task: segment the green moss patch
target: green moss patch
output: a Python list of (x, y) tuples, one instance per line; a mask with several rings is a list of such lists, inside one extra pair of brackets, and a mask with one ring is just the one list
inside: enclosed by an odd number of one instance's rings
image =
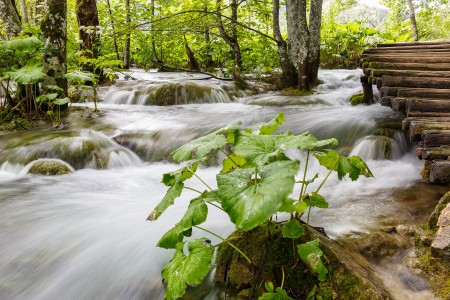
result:
[(32, 164), (28, 172), (29, 174), (42, 175), (52, 176), (59, 175), (63, 175), (67, 174), (72, 173), (72, 169), (69, 165), (64, 162), (59, 160), (49, 159), (40, 159), (38, 160), (32, 163)]
[(362, 93), (358, 93), (350, 97), (350, 103), (354, 106), (361, 104), (367, 104), (367, 101), (366, 101), (363, 93), (361, 92)]

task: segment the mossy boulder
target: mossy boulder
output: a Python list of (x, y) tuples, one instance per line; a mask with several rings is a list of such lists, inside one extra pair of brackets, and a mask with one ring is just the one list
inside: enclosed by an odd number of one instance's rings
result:
[(350, 103), (354, 106), (361, 104), (367, 104), (367, 102), (365, 98), (363, 92), (355, 94), (350, 98)]
[[(264, 292), (264, 283), (270, 281), (276, 286), (281, 286), (284, 272), (284, 288), (293, 299), (306, 299), (309, 293), (315, 289), (315, 294), (318, 299), (366, 299), (384, 299), (390, 297), (389, 293), (383, 288), (383, 284), (368, 271), (372, 268), (364, 259), (358, 258), (347, 252), (337, 243), (331, 240), (313, 228), (304, 225), (307, 234), (298, 239), (293, 240), (282, 237), (281, 224), (269, 223), (248, 232), (236, 232), (231, 235), (228, 240), (244, 252), (251, 259), (252, 265), (248, 262), (228, 244), (224, 243), (219, 246), (217, 255), (215, 280), (216, 284), (224, 286), (235, 295), (242, 295), (249, 299), (255, 299)], [(297, 250), (295, 245), (316, 239), (320, 239), (320, 246), (325, 256), (325, 264), (329, 271), (329, 279), (322, 283), (298, 257)]]
[(450, 202), (450, 192), (448, 192), (441, 198), (438, 204), (428, 220), (427, 225), (428, 229), (432, 230), (436, 230), (439, 217), (442, 211)]
[(281, 91), (281, 95), (286, 96), (306, 96), (314, 94), (314, 92), (310, 90), (301, 90), (294, 88), (286, 88)]
[(31, 165), (28, 171), (29, 174), (42, 175), (52, 176), (59, 175), (63, 175), (68, 174), (73, 172), (73, 168), (69, 165), (63, 161), (55, 159), (40, 159), (31, 163)]

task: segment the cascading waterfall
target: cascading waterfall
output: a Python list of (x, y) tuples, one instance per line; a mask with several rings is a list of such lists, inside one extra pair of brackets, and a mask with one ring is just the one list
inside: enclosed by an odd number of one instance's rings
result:
[[(103, 91), (104, 103), (100, 103), (101, 114), (94, 118), (81, 118), (75, 111), (66, 121), (71, 130), (33, 130), (29, 132), (0, 135), (0, 255), (0, 299), (161, 299), (164, 293), (160, 272), (172, 253), (155, 247), (159, 237), (180, 219), (194, 192), (188, 191), (158, 221), (151, 223), (145, 221), (149, 212), (162, 198), (167, 188), (160, 183), (162, 174), (179, 168), (168, 160), (171, 151), (182, 144), (241, 119), (244, 127), (256, 128), (276, 115), (279, 110), (284, 111), (287, 121), (280, 129), (298, 134), (307, 130), (320, 138), (337, 137), (340, 141), (339, 149), (343, 152), (365, 156), (375, 177), (355, 181), (339, 181), (334, 176), (321, 191), (330, 203), (330, 209), (312, 210), (311, 225), (323, 227), (332, 238), (356, 232), (369, 232), (375, 228), (415, 222), (411, 217), (411, 205), (400, 201), (405, 193), (420, 186), (421, 198), (414, 203), (422, 215), (444, 189), (420, 185), (420, 161), (408, 153), (410, 148), (398, 126), (402, 118), (399, 114), (379, 105), (352, 107), (348, 104), (349, 96), (360, 89), (359, 71), (320, 71), (320, 78), (325, 82), (317, 88), (318, 94), (304, 97), (292, 97), (269, 93), (239, 99), (233, 103), (221, 92), (216, 100), (209, 100), (213, 92), (195, 96), (197, 100), (181, 100), (177, 103), (203, 102), (200, 98), (213, 102), (209, 104), (187, 104), (172, 106), (138, 105), (120, 105), (116, 104), (147, 104), (150, 89), (169, 83), (182, 85), (189, 75), (169, 73), (147, 73), (137, 70), (131, 75), (139, 80), (121, 82)], [(42, 176), (22, 174), (25, 165), (41, 158), (62, 159), (77, 171), (63, 176)], [(228, 218), (219, 209), (211, 208), (209, 220), (203, 225), (226, 237), (232, 230)], [(213, 186), (219, 167), (199, 169), (199, 175)], [(400, 294), (407, 299), (420, 299), (426, 291), (423, 285), (419, 292), (406, 287)], [(317, 173), (323, 178), (326, 172), (311, 159), (309, 178)], [(199, 81), (213, 90), (219, 84), (214, 79)], [(207, 290), (200, 299), (217, 299), (215, 292)], [(191, 180), (189, 187), (203, 190), (202, 182)], [(305, 154), (293, 151), (289, 154), (304, 161)], [(179, 99), (192, 97), (187, 91)], [(192, 236), (197, 237), (204, 234), (194, 231)], [(279, 106), (270, 105), (275, 101), (283, 104)]]

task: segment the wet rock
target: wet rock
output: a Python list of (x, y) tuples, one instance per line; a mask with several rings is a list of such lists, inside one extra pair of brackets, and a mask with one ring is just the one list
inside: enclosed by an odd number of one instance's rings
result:
[(377, 232), (369, 233), (368, 234), (364, 233), (353, 234), (352, 236), (346, 237), (343, 239), (342, 243), (346, 244), (351, 249), (353, 249), (368, 258), (376, 259), (394, 255), (395, 254), (410, 247), (409, 241), (403, 236), (397, 233), (397, 231), (391, 228), (387, 228), (386, 230)]
[(68, 174), (73, 172), (73, 168), (69, 165), (63, 161), (55, 159), (40, 159), (30, 163), (28, 173), (30, 174), (51, 176)]
[(433, 242), (431, 245), (431, 253), (433, 257), (442, 258), (450, 262), (450, 204), (447, 204), (446, 208), (443, 209), (437, 222), (438, 230), (436, 234)]

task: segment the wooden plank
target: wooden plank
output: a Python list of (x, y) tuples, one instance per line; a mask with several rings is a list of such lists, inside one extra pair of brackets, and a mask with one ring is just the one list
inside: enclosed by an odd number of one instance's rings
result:
[(403, 48), (405, 47), (385, 48), (371, 48), (366, 50), (362, 52), (362, 55), (386, 54), (395, 54), (393, 55), (399, 54), (420, 53), (424, 52), (435, 53), (450, 53), (450, 45), (446, 43), (444, 47), (444, 45), (435, 45), (436, 48), (424, 47), (411, 47)]
[(406, 110), (406, 98), (402, 98), (396, 97), (391, 99), (392, 103), (392, 105), (391, 106), (393, 110), (398, 111), (405, 112)]
[(410, 111), (431, 112), (450, 113), (450, 98), (446, 99), (431, 99), (427, 98), (417, 99), (403, 98), (406, 99), (406, 109), (407, 115)]
[(394, 97), (388, 96), (384, 96), (386, 97), (382, 97), (380, 103), (383, 106), (387, 106), (391, 107), (392, 103), (392, 98)]
[(390, 89), (397, 89), (395, 96), (407, 98), (410, 97), (424, 98), (428, 98), (443, 99), (450, 98), (450, 89), (441, 89), (421, 88), (399, 88), (393, 87)]
[(416, 44), (407, 46), (399, 46), (399, 44), (393, 44), (392, 46), (388, 47), (376, 47), (370, 48), (364, 51), (363, 53), (367, 51), (375, 51), (373, 50), (382, 51), (394, 51), (398, 50), (401, 51), (406, 49), (406, 51), (416, 50), (425, 49), (449, 49), (450, 47), (450, 42), (446, 43), (445, 41), (444, 43), (430, 44), (424, 44), (420, 45)]
[(420, 88), (425, 88), (446, 89), (450, 89), (450, 78), (445, 78), (423, 77), (417, 77), (395, 76), (383, 75), (382, 78), (383, 86), (394, 87)]
[(382, 69), (405, 70), (421, 70), (428, 71), (446, 71), (450, 70), (450, 64), (439, 64), (417, 63), (403, 62), (395, 63), (374, 62), (366, 63), (363, 64), (367, 64), (367, 68), (374, 69)]
[(388, 56), (384, 55), (382, 56), (373, 56), (361, 58), (363, 62), (377, 62), (402, 63), (406, 62), (411, 63), (418, 63), (439, 64), (443, 63), (447, 64), (450, 63), (450, 55), (440, 56), (412, 56), (414, 55), (408, 56)]
[(407, 117), (450, 117), (450, 113), (440, 112), (429, 112), (413, 111), (409, 110), (411, 111), (407, 111)]
[(423, 131), (430, 130), (450, 130), (450, 122), (429, 122), (415, 121), (411, 121), (409, 126), (410, 140), (414, 142), (417, 142), (421, 140), (421, 136)]
[(409, 61), (409, 58), (417, 57), (424, 58), (450, 57), (450, 52), (448, 51), (441, 52), (425, 51), (419, 51), (397, 52), (399, 51), (392, 52), (388, 52), (383, 51), (379, 52), (370, 54), (361, 54), (362, 59), (368, 58), (372, 58), (374, 62), (375, 61), (382, 60), (387, 57), (393, 57), (402, 58), (404, 62), (405, 60)]
[(436, 160), (431, 162), (430, 167), (429, 183), (434, 183), (445, 184), (450, 183), (450, 161), (448, 160)]
[(415, 122), (418, 123), (448, 123), (446, 122), (450, 123), (450, 117), (407, 117), (409, 118), (405, 118), (402, 122), (402, 129), (405, 130), (409, 130), (411, 123)]
[(450, 77), (450, 71), (442, 71), (436, 70), (432, 71), (410, 70), (404, 70), (376, 69), (372, 69), (371, 72), (370, 76), (379, 77), (383, 76), (384, 75), (397, 76), (418, 77)]
[(430, 148), (442, 146), (449, 146), (450, 148), (450, 130), (426, 130), (422, 132), (421, 138), (422, 142), (422, 146), (426, 148)]

